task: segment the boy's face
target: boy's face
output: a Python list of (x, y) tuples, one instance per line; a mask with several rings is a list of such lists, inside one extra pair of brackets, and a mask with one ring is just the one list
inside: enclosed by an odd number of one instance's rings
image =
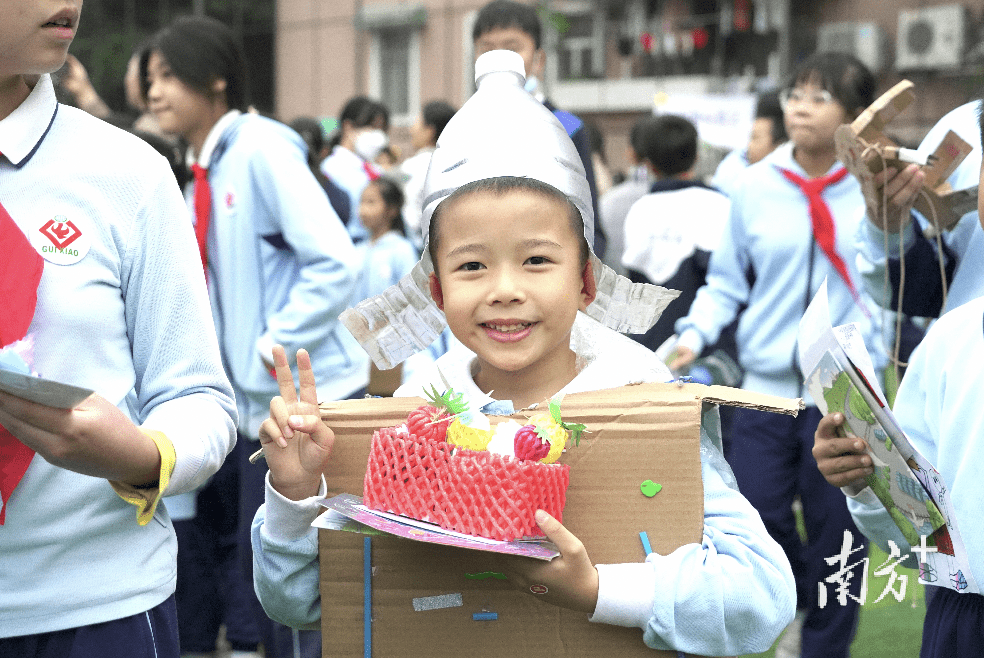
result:
[(78, 26), (83, 0), (3, 0), (3, 24), (0, 28), (0, 82), (5, 82), (8, 78), (24, 75), (37, 75), (55, 71), (64, 64), (69, 46), (74, 38)]
[(483, 383), (494, 382), (497, 378), (535, 374), (540, 381), (563, 379), (563, 369), (571, 363), (570, 334), (578, 309), (584, 310), (594, 299), (594, 281), (590, 263), (581, 267), (580, 242), (570, 223), (569, 206), (563, 201), (531, 190), (514, 190), (502, 193), (473, 192), (454, 200), (442, 213), (437, 224), (439, 235), (435, 267), (438, 274), (431, 277), (431, 294), (445, 314), (453, 335), (478, 356)]
[(498, 27), (487, 31), (475, 40), (474, 49), (476, 58), (487, 52), (495, 50), (509, 50), (520, 54), (524, 60), (525, 74), (528, 79), (531, 75), (542, 76), (545, 55), (543, 50), (537, 48), (533, 39), (530, 35), (518, 27)]

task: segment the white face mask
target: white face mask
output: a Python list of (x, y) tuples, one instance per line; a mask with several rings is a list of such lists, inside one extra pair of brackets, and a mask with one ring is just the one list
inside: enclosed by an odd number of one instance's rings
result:
[(373, 161), (382, 151), (386, 147), (388, 140), (386, 133), (379, 129), (373, 129), (362, 132), (356, 137), (354, 145), (354, 151), (358, 156), (367, 161)]

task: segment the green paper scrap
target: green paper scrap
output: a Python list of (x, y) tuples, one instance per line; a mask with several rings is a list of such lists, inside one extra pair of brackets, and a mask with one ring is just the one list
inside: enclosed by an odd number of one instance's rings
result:
[(651, 498), (657, 494), (662, 489), (662, 485), (651, 480), (646, 480), (640, 485), (640, 489), (642, 493), (646, 496)]
[(475, 580), (483, 580), (491, 578), (499, 580), (506, 580), (507, 578), (505, 574), (498, 572), (490, 572), (465, 573), (465, 578)]

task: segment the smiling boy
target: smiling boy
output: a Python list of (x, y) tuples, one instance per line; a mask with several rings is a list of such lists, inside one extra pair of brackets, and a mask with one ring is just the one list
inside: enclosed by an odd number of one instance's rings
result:
[[(566, 385), (577, 373), (575, 354), (570, 347), (571, 328), (579, 310), (583, 311), (595, 299), (594, 280), (579, 212), (559, 191), (531, 179), (495, 178), (461, 187), (433, 215), (430, 250), (436, 268), (430, 279), (431, 296), (444, 313), (453, 334), (478, 356), (474, 382), (482, 391), (495, 391), (499, 399), (510, 399), (518, 409), (548, 398)], [(485, 221), (489, 207), (496, 207), (496, 222)]]
[[(382, 361), (401, 353), (380, 321), (373, 330), (360, 323), (385, 306), (390, 328), (412, 329), (436, 307), (444, 311), (449, 326), (461, 343), (397, 391), (397, 395), (419, 395), (424, 384), (444, 387), (444, 379), (476, 409), (524, 407), (558, 394), (611, 388), (635, 382), (668, 381), (669, 373), (652, 352), (589, 316), (617, 326), (652, 323), (652, 312), (643, 321), (632, 315), (640, 310), (659, 311), (668, 299), (652, 287), (638, 287), (614, 275), (591, 252), (588, 236), (593, 236), (590, 192), (572, 142), (548, 111), (522, 90), (521, 60), (512, 52), (496, 51), (479, 60), (479, 90), (449, 123), (436, 150), (427, 182), (428, 251), (419, 269), (382, 300), (372, 299), (347, 312), (344, 321)], [(544, 511), (537, 512), (538, 524), (563, 554), (548, 563), (523, 559), (512, 560), (504, 567), (514, 585), (528, 591), (532, 582), (544, 586), (538, 600), (591, 614), (591, 621), (639, 628), (647, 646), (705, 655), (728, 655), (765, 650), (794, 615), (793, 573), (779, 546), (769, 537), (758, 515), (732, 484), (734, 478), (712, 438), (703, 433), (701, 451), (705, 520), (703, 542), (685, 545), (669, 555), (650, 554), (644, 563), (594, 566), (583, 543)], [(299, 353), (300, 397), (282, 349), (273, 351), (281, 390), (259, 432), (269, 468), (265, 505), (253, 520), (256, 590), (269, 615), (291, 625), (315, 625), (320, 618), (316, 531), (310, 527), (327, 486), (321, 475), (330, 458), (333, 435), (318, 415), (317, 396), (307, 355)], [(406, 299), (426, 294), (427, 308), (411, 308)], [(421, 276), (432, 260), (434, 271)]]

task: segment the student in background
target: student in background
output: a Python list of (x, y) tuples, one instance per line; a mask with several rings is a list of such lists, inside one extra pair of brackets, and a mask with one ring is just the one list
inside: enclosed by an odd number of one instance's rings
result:
[[(369, 238), (355, 246), (361, 261), (361, 269), (354, 286), (350, 304), (354, 305), (364, 300), (379, 294), (408, 274), (417, 262), (420, 253), (406, 236), (402, 214), (405, 201), (403, 193), (398, 183), (385, 175), (370, 182), (363, 191), (359, 212), (361, 221), (369, 232)], [(401, 365), (395, 369), (383, 371), (370, 364), (368, 394), (391, 396), (401, 383), (406, 371)]]
[[(839, 553), (845, 531), (857, 532), (842, 495), (814, 469), (811, 451), (820, 413), (804, 389), (796, 353), (798, 326), (806, 307), (826, 278), (832, 324), (856, 322), (878, 370), (885, 366), (885, 352), (871, 300), (864, 293), (857, 269), (853, 239), (864, 203), (859, 184), (837, 160), (833, 133), (842, 124), (851, 121), (874, 101), (875, 78), (858, 59), (844, 54), (818, 53), (801, 63), (784, 92), (786, 128), (791, 141), (744, 171), (731, 201), (731, 214), (722, 241), (711, 257), (706, 284), (698, 293), (686, 317), (676, 322), (678, 358), (670, 365), (675, 371), (692, 362), (737, 317), (736, 339), (745, 389), (787, 397), (805, 397), (808, 407), (795, 418), (781, 418), (748, 409), (736, 409), (728, 458), (741, 490), (761, 514), (771, 535), (782, 545), (796, 574), (802, 657), (847, 657), (860, 609), (854, 598), (845, 605), (818, 607), (817, 585), (828, 573), (825, 558)], [(797, 494), (801, 501), (808, 542), (801, 543), (792, 506)]]
[(92, 84), (85, 66), (72, 55), (68, 56), (65, 66), (58, 72), (57, 81), (61, 88), (70, 94), (79, 108), (118, 127), (132, 129), (147, 133), (162, 135), (160, 128), (152, 114), (148, 110), (146, 104), (141, 95), (139, 73), (139, 62), (144, 45), (140, 45), (135, 49), (128, 62), (123, 81), (125, 96), (128, 107), (126, 112), (116, 112), (106, 104)]
[(351, 209), (350, 200), (347, 192), (326, 176), (320, 169), (320, 164), (323, 159), (327, 146), (321, 123), (312, 117), (298, 117), (289, 124), (304, 140), (308, 148), (307, 158), (310, 169), (326, 193), (335, 212), (340, 220), (346, 225), (350, 222)]
[(339, 128), (329, 141), (329, 154), (320, 165), (322, 173), (349, 194), (351, 213), (347, 228), (353, 241), (358, 242), (367, 238), (368, 233), (359, 220), (357, 211), (365, 185), (381, 175), (382, 171), (374, 162), (388, 143), (389, 111), (383, 104), (364, 96), (356, 96), (347, 101), (339, 117)]
[(622, 263), (625, 241), (625, 220), (632, 205), (649, 192), (653, 179), (645, 160), (644, 149), (640, 141), (642, 130), (648, 119), (648, 115), (639, 119), (633, 126), (630, 133), (629, 146), (627, 153), (630, 164), (628, 175), (624, 181), (615, 185), (599, 199), (599, 221), (608, 240), (604, 262), (618, 274), (626, 274)]
[[(153, 36), (140, 66), (148, 104), (163, 129), (188, 141), (194, 179), (186, 192), (199, 240), (200, 263), (205, 269), (224, 362), (234, 388), (239, 411), (238, 480), (240, 582), (252, 593), (249, 523), (262, 498), (262, 471), (248, 465), (248, 457), (255, 448), (259, 424), (268, 414), (269, 398), (278, 390), (269, 356), (270, 345), (284, 342), (320, 355), (318, 383), (339, 398), (362, 394), (368, 380), (368, 361), (348, 332), (336, 320), (345, 307), (359, 266), (353, 244), (308, 166), (306, 145), (297, 133), (285, 125), (248, 112), (247, 80), (242, 49), (231, 29), (214, 19), (190, 17), (178, 19)], [(299, 636), (282, 627), (271, 627), (254, 596), (248, 600), (261, 631), (260, 637), (231, 638), (254, 650), (261, 641), (267, 658), (293, 655), (293, 644), (299, 643), (305, 656), (320, 655), (320, 634), (314, 632)], [(222, 499), (234, 505), (238, 497), (231, 492)]]
[(0, 392), (0, 565), (0, 657), (47, 658), (112, 655), (133, 658), (177, 658), (180, 652), (174, 603), (176, 535), (160, 496), (195, 490), (217, 471), (235, 442), (236, 409), (232, 390), (222, 367), (201, 269), (180, 193), (165, 159), (138, 138), (72, 107), (58, 104), (50, 74), (61, 67), (80, 23), (82, 0), (54, 3), (43, 0), (8, 0), (0, 26), (0, 290), (4, 317), (0, 325), (3, 365), (94, 392), (72, 408), (62, 409)]
[(354, 305), (363, 300), (376, 295), (397, 282), (410, 271), (419, 258), (419, 253), (406, 236), (402, 214), (404, 195), (398, 184), (387, 176), (381, 176), (368, 184), (363, 191), (359, 208), (360, 219), (369, 233), (369, 238), (357, 247), (362, 265), (354, 287), (350, 304)]
[(734, 187), (740, 177), (740, 173), (748, 166), (761, 160), (788, 139), (786, 132), (782, 108), (780, 104), (778, 92), (773, 91), (760, 94), (757, 100), (754, 119), (747, 148), (730, 152), (719, 165), (711, 181), (713, 186), (730, 196), (734, 193)]
[[(984, 458), (984, 419), (978, 399), (984, 384), (984, 298), (978, 297), (938, 318), (913, 354), (892, 410), (913, 446), (938, 469), (949, 492), (952, 514), (962, 536), (974, 582), (984, 584), (984, 538), (979, 511), (984, 492), (976, 465)], [(888, 552), (890, 539), (913, 568), (918, 560), (895, 523), (863, 478), (874, 471), (863, 440), (851, 437), (843, 438), (843, 414), (827, 414), (817, 429), (813, 453), (820, 471), (832, 486), (839, 487), (848, 497), (848, 506), (860, 530)], [(979, 657), (984, 655), (984, 595), (929, 585), (934, 594), (928, 596), (919, 658)], [(978, 228), (984, 228), (979, 219), (984, 216), (984, 197), (978, 197)], [(978, 117), (979, 137), (984, 134), (984, 117)], [(978, 181), (984, 185), (984, 167), (980, 166)]]
[(411, 142), (415, 152), (399, 166), (400, 174), (405, 177), (404, 190), (406, 201), (403, 208), (403, 218), (408, 237), (419, 250), (422, 246), (422, 231), (420, 225), (423, 203), (423, 188), (428, 166), (437, 141), (448, 122), (454, 115), (455, 109), (445, 101), (435, 100), (426, 104), (410, 130)]
[(674, 322), (686, 314), (700, 287), (704, 284), (711, 253), (717, 248), (727, 223), (731, 203), (725, 195), (694, 178), (693, 171), (697, 157), (698, 135), (696, 127), (686, 118), (672, 114), (646, 117), (639, 132), (639, 143), (644, 161), (654, 181), (648, 192), (632, 205), (625, 219), (622, 265), (631, 281), (650, 283), (681, 291), (681, 296), (671, 304), (648, 333), (633, 337), (654, 351), (674, 334)]
[[(541, 77), (545, 69), (546, 53), (542, 46), (542, 26), (537, 10), (533, 5), (507, 0), (494, 0), (480, 9), (473, 26), (472, 37), (476, 58), (487, 51), (503, 49), (518, 52), (524, 59), (527, 90), (559, 119), (574, 143), (584, 168), (591, 191), (593, 213), (597, 216), (598, 195), (588, 132), (582, 120), (572, 114), (559, 109), (547, 99), (541, 85)], [(601, 258), (605, 257), (607, 241), (599, 222), (595, 227), (595, 253)]]

